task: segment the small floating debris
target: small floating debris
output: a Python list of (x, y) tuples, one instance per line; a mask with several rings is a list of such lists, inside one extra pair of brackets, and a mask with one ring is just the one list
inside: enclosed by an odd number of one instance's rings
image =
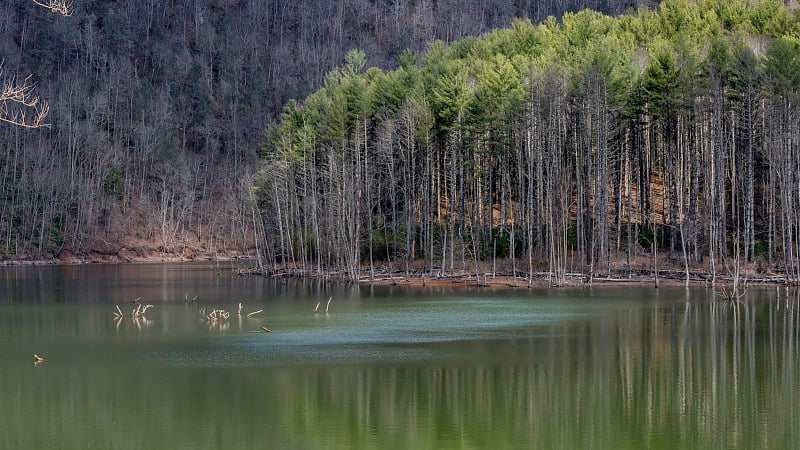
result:
[(211, 322), (222, 321), (229, 319), (230, 315), (228, 311), (221, 309), (215, 309), (207, 316), (210, 323)]
[(246, 317), (248, 317), (248, 318), (252, 316), (260, 313), (264, 311), (263, 309), (259, 309), (261, 310), (254, 311), (247, 314)]
[[(145, 304), (138, 303), (138, 298), (136, 302), (136, 307), (131, 309), (131, 315), (134, 319), (142, 317), (146, 314), (147, 309), (155, 307), (151, 304)], [(118, 305), (115, 305), (115, 311), (113, 311), (115, 318), (120, 319), (125, 316)]]
[(223, 309), (213, 309), (209, 314), (205, 315), (205, 308), (200, 308), (200, 320), (207, 323), (209, 330), (227, 331), (230, 326), (229, 320), (231, 313)]
[(144, 316), (147, 310), (148, 309), (154, 307), (154, 305), (150, 304), (145, 305), (139, 304), (137, 304), (137, 307), (132, 311), (132, 315), (134, 318), (138, 318)]
[(728, 301), (732, 303), (737, 302), (741, 302), (741, 299), (746, 295), (746, 289), (740, 292), (735, 285), (730, 291), (726, 290), (723, 286), (721, 289), (720, 295), (723, 299)]
[(270, 332), (272, 331), (265, 326), (262, 326), (260, 329), (264, 332)]
[[(134, 302), (135, 306), (130, 313), (130, 318), (138, 330), (141, 331), (143, 326), (147, 327), (151, 325), (152, 321), (147, 319), (146, 314), (148, 309), (154, 307), (154, 305), (140, 303), (141, 297), (138, 297)], [(125, 315), (119, 306), (120, 305), (115, 305), (115, 310), (113, 311), (116, 328), (118, 331), (123, 321), (125, 316)]]
[(44, 361), (44, 358), (38, 355), (39, 354), (34, 354), (35, 363), (40, 363)]

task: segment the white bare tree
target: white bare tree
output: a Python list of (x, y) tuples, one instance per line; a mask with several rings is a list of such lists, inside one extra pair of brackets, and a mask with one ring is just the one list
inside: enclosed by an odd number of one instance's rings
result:
[(72, 1), (68, 0), (46, 0), (44, 1), (32, 0), (35, 4), (56, 13), (60, 14), (64, 16), (68, 16), (72, 15), (73, 5)]
[[(49, 125), (44, 121), (47, 116), (49, 111), (49, 107), (46, 101), (42, 100), (34, 94), (34, 85), (31, 81), (31, 75), (20, 82), (15, 76), (2, 82), (2, 87), (0, 87), (0, 121), (27, 128), (39, 128)], [(4, 78), (2, 64), (0, 64), (0, 79)]]
[[(0, 121), (26, 128), (37, 128), (49, 126), (45, 121), (49, 111), (48, 103), (34, 93), (35, 84), (31, 80), (30, 75), (20, 81), (16, 75), (6, 80), (3, 75), (2, 60), (0, 63), (0, 101)], [(71, 16), (73, 9), (73, 3), (69, 0), (47, 0), (43, 1), (31, 0), (37, 5), (63, 16)]]

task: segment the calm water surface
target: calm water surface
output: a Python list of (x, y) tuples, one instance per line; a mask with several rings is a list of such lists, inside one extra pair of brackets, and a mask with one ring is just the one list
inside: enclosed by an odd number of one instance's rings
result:
[[(548, 290), (422, 290), (397, 287), (363, 287), (241, 277), (210, 264), (0, 267), (0, 449), (137, 448), (201, 449), (206, 448), (410, 448), (590, 448), (594, 449), (657, 448), (800, 448), (800, 356), (800, 304), (796, 292), (773, 288), (750, 289), (746, 303), (734, 307), (715, 300), (710, 289), (628, 287)], [(135, 298), (153, 306), (140, 321), (129, 316)], [(221, 308), (232, 313), (226, 322), (209, 322), (201, 313)], [(246, 312), (265, 310), (251, 319), (236, 314), (239, 301)], [(126, 313), (121, 320), (114, 318), (115, 304)], [(34, 365), (33, 353), (41, 354), (46, 361)], [(329, 313), (324, 312), (327, 299), (333, 296)], [(316, 302), (322, 301), (319, 314), (312, 313)]]

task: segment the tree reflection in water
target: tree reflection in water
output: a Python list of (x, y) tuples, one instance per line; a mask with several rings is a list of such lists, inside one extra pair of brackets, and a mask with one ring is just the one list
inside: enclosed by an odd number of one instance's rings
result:
[[(584, 321), (548, 326), (547, 336), (507, 342), (496, 364), (443, 364), (438, 367), (382, 367), (288, 370), (280, 382), (289, 393), (281, 406), (289, 430), (328, 430), (306, 436), (319, 438), (312, 446), (324, 446), (330, 436), (346, 429), (347, 444), (384, 443), (390, 446), (436, 448), (446, 447), (479, 448), (655, 448), (790, 448), (797, 442), (800, 423), (800, 394), (796, 385), (800, 308), (796, 292), (787, 297), (784, 292), (779, 301), (765, 301), (764, 293), (750, 295), (741, 303), (688, 299), (685, 303), (651, 309), (636, 307)], [(475, 343), (478, 354), (483, 343)]]
[[(268, 335), (256, 331), (263, 321), (232, 318), (229, 332), (209, 331), (193, 306), (161, 304), (154, 309), (152, 326), (139, 331), (127, 319), (119, 331), (113, 329), (108, 306), (7, 307), (0, 319), (0, 352), (25, 356), (0, 366), (0, 423), (15, 424), (0, 431), (0, 448), (210, 448), (593, 448), (792, 448), (800, 439), (800, 361), (797, 356), (800, 333), (800, 299), (794, 290), (749, 290), (741, 303), (722, 302), (712, 290), (660, 289), (655, 299), (596, 302), (592, 297), (550, 300), (524, 299), (510, 305), (483, 300), (479, 307), (524, 308), (580, 309), (591, 312), (522, 328), (520, 332), (438, 341), (362, 343), (358, 341), (320, 345), (319, 354), (354, 349), (364, 357), (356, 362), (333, 358), (310, 361), (294, 349), (275, 344), (288, 335), (287, 326), (304, 327), (297, 332), (304, 340), (356, 315), (342, 303), (330, 320), (316, 320), (306, 303), (297, 306), (272, 304), (264, 320), (283, 321)], [(408, 305), (370, 304), (370, 315), (388, 308), (393, 318)], [(30, 353), (47, 350), (47, 363), (35, 369), (30, 362)], [(432, 302), (419, 311), (438, 307), (447, 315), (452, 305)], [(297, 307), (303, 313), (286, 318), (280, 313)], [(422, 318), (429, 327), (441, 326)]]

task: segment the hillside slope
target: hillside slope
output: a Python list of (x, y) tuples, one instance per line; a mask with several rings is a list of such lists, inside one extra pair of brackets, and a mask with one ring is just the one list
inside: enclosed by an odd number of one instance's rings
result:
[(561, 1), (416, 1), (374, 2), (363, 0), (328, 2), (301, 0), (295, 2), (212, 0), (176, 1), (76, 0), (71, 17), (60, 17), (34, 5), (30, 0), (7, 0), (0, 3), (0, 61), (4, 61), (4, 81), (31, 76), (39, 96), (50, 103), (50, 128), (30, 131), (0, 123), (0, 254), (4, 258), (48, 258), (66, 249), (78, 255), (104, 249), (103, 241), (115, 243), (113, 247), (135, 245), (171, 255), (188, 242), (223, 243), (231, 251), (254, 247), (250, 186), (265, 125), (276, 118), (286, 100), (303, 96), (319, 87), (324, 75), (342, 62), (345, 53), (356, 46), (367, 51), (369, 64), (389, 69), (396, 66), (396, 57), (405, 47), (423, 52), (434, 39), (454, 40), (510, 24), (514, 16), (541, 18), (573, 7), (615, 5), (609, 12), (621, 12), (633, 2)]

